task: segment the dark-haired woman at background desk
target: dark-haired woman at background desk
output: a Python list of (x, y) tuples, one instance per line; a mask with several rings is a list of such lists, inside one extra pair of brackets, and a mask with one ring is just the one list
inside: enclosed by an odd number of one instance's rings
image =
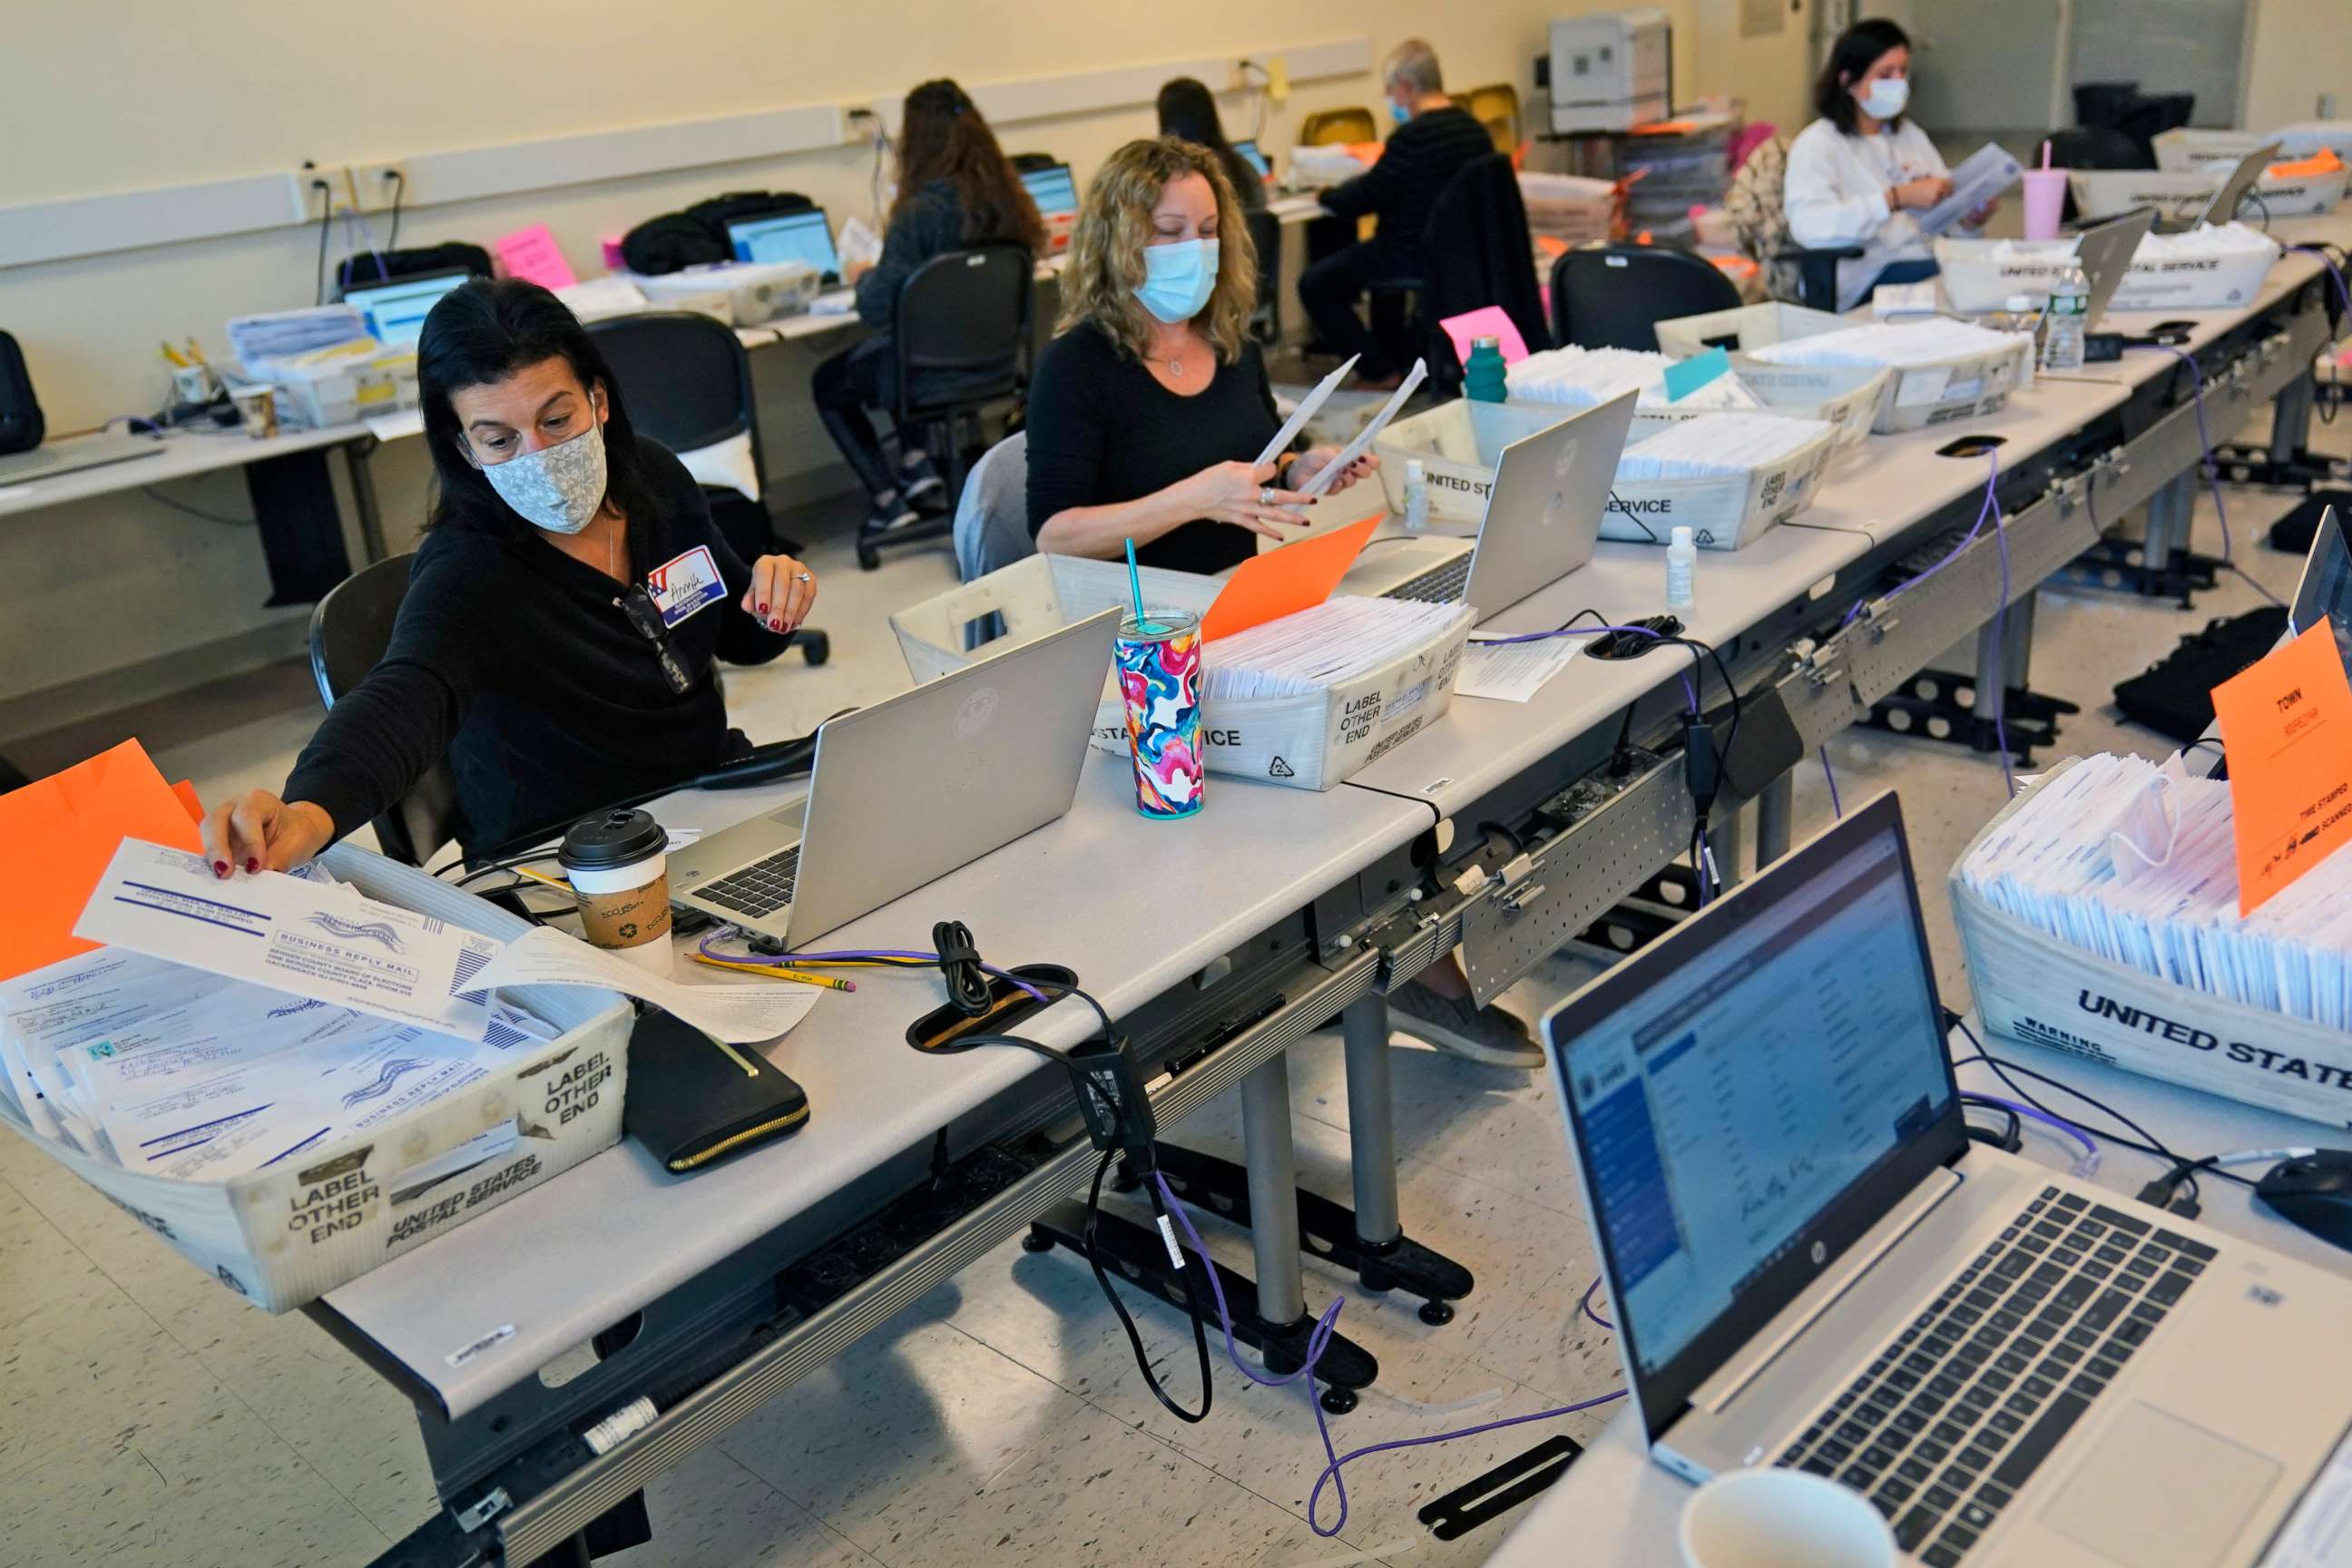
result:
[(216, 807), (203, 824), (206, 852), (217, 873), (294, 868), (393, 805), (446, 757), (456, 782), (462, 846), (492, 847), (617, 801), (655, 794), (749, 748), (729, 724), (713, 663), (761, 664), (787, 648), (816, 597), (814, 574), (793, 557), (771, 554), (745, 566), (714, 528), (698, 486), (671, 453), (634, 433), (621, 393), (593, 340), (555, 296), (527, 281), (467, 282), (434, 305), (418, 342), (418, 380), (438, 496), (384, 655), (363, 679), (334, 703), (278, 795), (257, 788)]

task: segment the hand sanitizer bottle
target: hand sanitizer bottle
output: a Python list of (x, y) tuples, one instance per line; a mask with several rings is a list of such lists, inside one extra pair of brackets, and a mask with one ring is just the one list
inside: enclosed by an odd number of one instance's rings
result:
[(1692, 530), (1689, 526), (1675, 526), (1671, 531), (1666, 557), (1666, 605), (1670, 610), (1690, 609), (1694, 602), (1694, 579), (1696, 553)]

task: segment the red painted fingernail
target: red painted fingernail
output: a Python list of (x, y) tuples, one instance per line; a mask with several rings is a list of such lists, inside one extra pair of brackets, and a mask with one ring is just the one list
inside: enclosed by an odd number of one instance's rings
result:
[(783, 621), (780, 618), (772, 618), (770, 622), (772, 630), (781, 632), (783, 628)]
[(229, 877), (231, 870), (229, 863), (224, 860), (216, 860), (213, 865), (217, 878), (225, 879)]
[(261, 868), (260, 863), (257, 858), (248, 857), (246, 863), (246, 868), (248, 874), (257, 874)]

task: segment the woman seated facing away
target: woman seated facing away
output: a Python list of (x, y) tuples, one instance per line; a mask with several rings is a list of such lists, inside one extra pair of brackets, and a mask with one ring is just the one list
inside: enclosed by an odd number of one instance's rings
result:
[(531, 282), (475, 280), (444, 296), (427, 316), (416, 351), (425, 432), (438, 490), (386, 652), (367, 676), (334, 703), (278, 795), (257, 788), (214, 810), (203, 827), (215, 873), (292, 868), (393, 805), (445, 756), (455, 776), (462, 846), (492, 847), (614, 803), (659, 792), (749, 748), (729, 725), (714, 662), (764, 663), (788, 647), (816, 596), (813, 574), (796, 559), (771, 554), (746, 567), (713, 527), (700, 488), (671, 453), (634, 433), (621, 393), (593, 339), (555, 296)]
[(1255, 169), (1227, 140), (1214, 97), (1205, 84), (1192, 78), (1176, 78), (1164, 85), (1157, 97), (1157, 113), (1160, 134), (1192, 142), (1211, 151), (1224, 172), (1244, 213), (1261, 211), (1266, 205), (1265, 183)]
[[(1129, 142), (1108, 160), (1087, 190), (1063, 275), (1060, 333), (1041, 355), (1029, 395), (1027, 458), (1030, 529), (1041, 552), (1099, 558), (1118, 557), (1130, 537), (1143, 563), (1208, 574), (1231, 568), (1255, 552), (1257, 535), (1279, 541), (1304, 523), (1297, 489), (1337, 455), (1327, 447), (1253, 463), (1281, 425), (1257, 346), (1244, 332), (1255, 298), (1255, 260), (1233, 186), (1216, 155), (1204, 146), (1167, 137)], [(1376, 461), (1366, 457), (1339, 479), (1342, 487), (1370, 472)]]
[[(1864, 247), (1865, 254), (1838, 265), (1838, 309), (1846, 310), (1868, 300), (1878, 285), (1916, 282), (1936, 275), (1930, 237), (1921, 229), (1917, 216), (1952, 194), (1948, 170), (1923, 129), (1904, 116), (1908, 99), (1909, 38), (1895, 22), (1874, 18), (1857, 22), (1838, 37), (1814, 89), (1818, 119), (1799, 134), (1788, 151), (1783, 205), (1790, 236), (1806, 247)], [(1979, 226), (1993, 210), (1990, 203), (1962, 219), (1970, 229)]]
[(1045, 247), (1045, 230), (1037, 210), (975, 105), (955, 82), (939, 79), (918, 86), (905, 100), (897, 156), (897, 195), (888, 216), (881, 258), (869, 267), (850, 268), (858, 315), (874, 334), (818, 364), (813, 375), (812, 395), (828, 431), (869, 495), (869, 508), (862, 528), (870, 534), (913, 523), (923, 507), (941, 510), (950, 500), (926, 450), (899, 436), (898, 458), (888, 457), (870, 415), (896, 405), (894, 343), (890, 334), (898, 289), (920, 266), (940, 254), (992, 242), (1016, 243), (1034, 256)]

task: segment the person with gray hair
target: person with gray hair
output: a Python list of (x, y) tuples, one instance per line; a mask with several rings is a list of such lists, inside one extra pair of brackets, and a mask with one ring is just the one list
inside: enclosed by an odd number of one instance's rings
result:
[(1344, 220), (1375, 216), (1376, 234), (1311, 264), (1301, 275), (1298, 293), (1324, 346), (1343, 358), (1359, 354), (1358, 382), (1369, 389), (1393, 387), (1404, 373), (1358, 314), (1358, 300), (1373, 284), (1417, 281), (1425, 274), (1422, 238), (1431, 212), (1445, 184), (1469, 163), (1495, 150), (1485, 127), (1445, 95), (1437, 55), (1426, 41), (1412, 37), (1394, 47), (1383, 62), (1382, 79), (1391, 115), (1399, 122), (1377, 163), (1366, 173), (1320, 194), (1323, 210)]

